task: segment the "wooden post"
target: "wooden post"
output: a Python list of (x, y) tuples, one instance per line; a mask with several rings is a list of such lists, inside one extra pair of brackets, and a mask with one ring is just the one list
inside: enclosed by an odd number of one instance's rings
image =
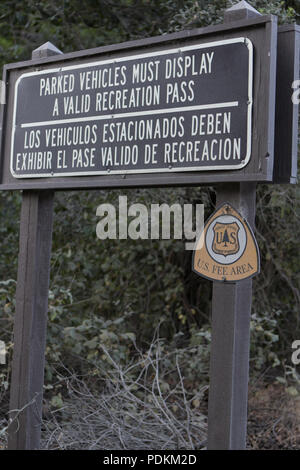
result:
[[(248, 387), (249, 367), (250, 321), (252, 298), (252, 280), (248, 279), (232, 284), (213, 282), (212, 314), (212, 337), (210, 367), (210, 379), (208, 421), (208, 450), (246, 449)], [(217, 207), (223, 203), (228, 202), (245, 217), (252, 228), (254, 228), (256, 187), (255, 183), (235, 183), (233, 184), (225, 184), (217, 188)], [(233, 21), (260, 14), (244, 1), (225, 11), (225, 22)]]
[[(207, 446), (209, 450), (245, 449), (246, 445), (247, 425), (247, 414), (250, 336), (250, 320), (252, 297), (252, 279), (247, 279), (234, 284), (230, 284), (214, 282), (213, 287), (212, 312), (212, 338), (210, 364), (210, 379), (208, 413), (208, 442)], [(256, 185), (252, 183), (235, 183), (223, 185), (217, 188), (217, 207), (227, 201), (245, 217), (252, 228), (254, 229)], [(245, 1), (241, 1), (225, 12), (224, 21), (229, 22), (251, 17), (258, 16), (258, 12)]]
[[(250, 319), (252, 296), (252, 279), (247, 279), (234, 284), (214, 282), (213, 287), (212, 314), (212, 337), (210, 367), (210, 382), (208, 420), (208, 449), (244, 449), (246, 445), (248, 387), (249, 363)], [(225, 185), (217, 189), (217, 206), (227, 201), (246, 218), (252, 228), (254, 224), (255, 210), (255, 184), (251, 183)]]
[[(29, 449), (38, 449), (40, 441), (42, 412), (42, 404), (44, 377), (44, 365), (47, 321), (51, 247), (54, 192), (53, 190), (43, 190), (39, 191), (25, 190), (22, 196), (17, 284), (16, 297), (16, 308), (14, 326), (14, 348), (11, 381), (10, 406), (10, 420), (8, 444), (8, 448), (12, 450)], [(61, 52), (50, 43), (47, 43), (31, 53), (33, 59), (47, 57)]]

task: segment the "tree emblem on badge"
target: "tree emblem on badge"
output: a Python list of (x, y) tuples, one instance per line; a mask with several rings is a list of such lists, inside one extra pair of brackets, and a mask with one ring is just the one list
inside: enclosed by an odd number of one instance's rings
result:
[(238, 253), (240, 246), (238, 237), (238, 233), (240, 228), (236, 222), (230, 223), (222, 223), (218, 222), (213, 226), (214, 236), (212, 248), (216, 254), (220, 254), (225, 256), (232, 255)]

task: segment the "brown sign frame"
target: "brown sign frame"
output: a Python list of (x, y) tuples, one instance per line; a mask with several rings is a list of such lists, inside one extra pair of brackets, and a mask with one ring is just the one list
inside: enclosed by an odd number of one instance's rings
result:
[(300, 26), (295, 24), (281, 25), (278, 29), (277, 60), (276, 95), (275, 148), (274, 153), (274, 159), (273, 182), (280, 184), (293, 184), (297, 183), (298, 147), (299, 111), (299, 104), (292, 101), (292, 95), (295, 90), (291, 87), (294, 81), (299, 80), (300, 54)]
[[(277, 17), (267, 15), (251, 19), (243, 20), (228, 24), (224, 24), (153, 38), (56, 56), (38, 60), (34, 60), (8, 65), (4, 67), (4, 80), (7, 85), (7, 104), (4, 108), (2, 117), (1, 166), (0, 189), (70, 189), (173, 186), (208, 184), (223, 182), (244, 182), (248, 181), (269, 182), (273, 181), (274, 155), (275, 103), (277, 40)], [(245, 167), (239, 170), (202, 171), (166, 172), (151, 174), (147, 173), (139, 174), (114, 174), (91, 176), (73, 176), (45, 178), (24, 179), (18, 180), (11, 175), (10, 168), (10, 160), (11, 130), (13, 119), (14, 94), (15, 84), (19, 77), (24, 73), (52, 68), (59, 65), (85, 63), (111, 57), (129, 56), (134, 53), (165, 50), (186, 45), (200, 44), (230, 38), (246, 37), (253, 43), (254, 51), (253, 99), (251, 159)]]

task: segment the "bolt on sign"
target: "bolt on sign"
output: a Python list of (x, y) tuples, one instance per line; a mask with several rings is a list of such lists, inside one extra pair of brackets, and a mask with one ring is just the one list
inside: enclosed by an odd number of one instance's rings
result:
[(204, 229), (199, 238), (193, 257), (193, 271), (205, 278), (216, 281), (229, 282), (235, 282), (252, 277), (259, 273), (260, 267), (260, 260), (258, 247), (253, 233), (247, 221), (228, 203), (224, 203), (221, 207), (216, 210), (206, 223)]
[(276, 75), (276, 46), (277, 24), (271, 15), (245, 21), (242, 26), (235, 23), (225, 24), (112, 46), (67, 54), (62, 54), (42, 59), (6, 65), (3, 78), (7, 84), (7, 103), (3, 115), (2, 163), (0, 185), (4, 189), (82, 188), (86, 187), (161, 186), (187, 185), (233, 181), (272, 181), (274, 164), (275, 93)]

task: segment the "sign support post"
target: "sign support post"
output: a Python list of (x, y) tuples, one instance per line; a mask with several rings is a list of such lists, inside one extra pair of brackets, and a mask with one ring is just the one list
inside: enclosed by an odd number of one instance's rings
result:
[[(250, 320), (252, 293), (252, 279), (245, 280), (230, 284), (217, 282), (213, 282), (212, 317), (212, 338), (210, 368), (210, 383), (208, 421), (208, 449), (244, 449), (246, 444), (249, 359), (250, 329)], [(242, 184), (225, 185), (217, 189), (217, 206), (227, 202), (233, 205), (249, 223), (253, 228), (255, 213), (255, 183), (240, 183)]]
[[(212, 315), (212, 338), (210, 364), (210, 380), (208, 422), (208, 450), (237, 450), (246, 448), (248, 386), (249, 370), (250, 328), (250, 320), (252, 300), (252, 279), (247, 279), (231, 284), (213, 282)], [(217, 189), (217, 206), (227, 202), (233, 205), (249, 223), (253, 230), (254, 226), (256, 203), (256, 183), (241, 183), (224, 185)], [(241, 2), (225, 12), (225, 22), (233, 21), (260, 14), (245, 2)]]
[[(11, 382), (10, 417), (8, 448), (15, 450), (26, 450), (39, 449), (41, 428), (46, 336), (48, 305), (48, 296), (50, 269), (54, 190), (24, 190), (22, 196), (22, 201), (20, 229), (16, 305), (14, 328), (14, 347)], [(32, 58), (36, 59), (50, 56), (60, 52), (50, 42), (32, 52)]]
[[(250, 335), (250, 320), (252, 300), (252, 279), (247, 279), (231, 284), (213, 282), (212, 315), (212, 338), (210, 362), (210, 382), (208, 412), (208, 449), (219, 450), (237, 450), (246, 448), (249, 365)], [(226, 202), (233, 205), (249, 223), (253, 230), (254, 226), (256, 199), (256, 183), (241, 183), (224, 185), (217, 189), (217, 207)], [(225, 12), (225, 21), (229, 22), (260, 14), (245, 2), (241, 2)]]

